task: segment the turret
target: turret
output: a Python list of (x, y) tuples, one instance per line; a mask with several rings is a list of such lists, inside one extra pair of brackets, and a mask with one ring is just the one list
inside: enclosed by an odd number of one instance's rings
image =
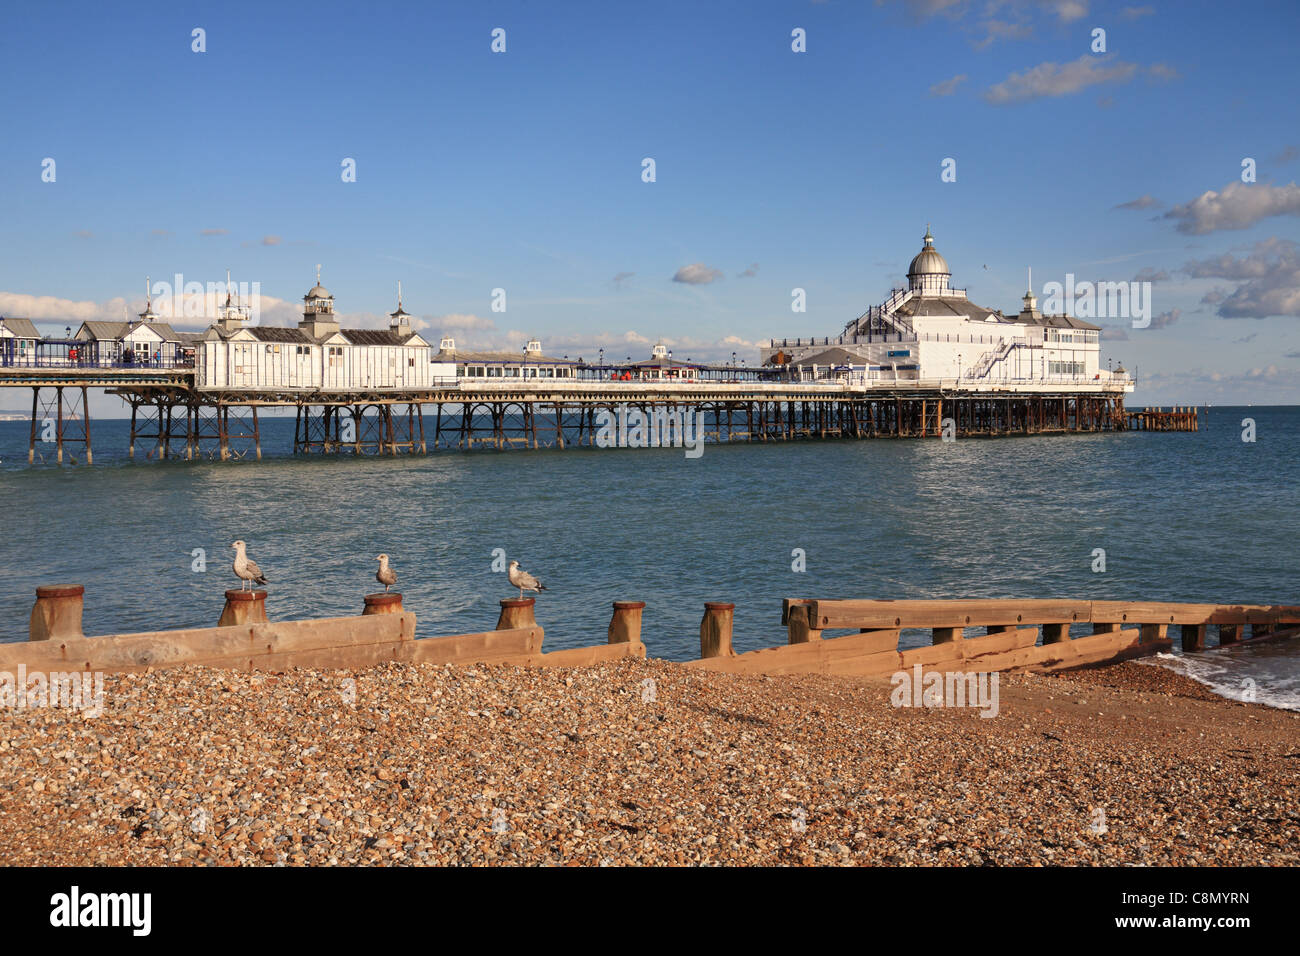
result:
[(233, 297), (229, 270), (227, 270), (227, 277), (226, 288), (227, 294), (224, 305), (219, 309), (217, 324), (222, 331), (229, 333), (236, 331), (243, 327), (248, 318), (248, 308), (237, 302)]
[(334, 312), (334, 299), (331, 293), (321, 285), (320, 278), (321, 265), (317, 264), (317, 283), (304, 297), (304, 312), (299, 328), (315, 339), (325, 338), (339, 331), (339, 325)]
[(411, 330), (410, 323), (410, 315), (405, 312), (402, 307), (402, 300), (401, 283), (399, 280), (398, 285), (398, 292), (397, 307), (396, 311), (390, 314), (390, 328), (392, 332), (402, 336), (409, 335)]

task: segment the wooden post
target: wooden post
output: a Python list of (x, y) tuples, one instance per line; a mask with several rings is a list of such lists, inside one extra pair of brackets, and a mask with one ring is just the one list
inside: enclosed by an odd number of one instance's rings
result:
[(1042, 625), (1043, 644), (1047, 644), (1068, 642), (1070, 639), (1069, 628), (1069, 624), (1063, 623), (1046, 623)]
[(734, 604), (723, 602), (706, 602), (700, 628), (700, 636), (701, 658), (726, 657), (735, 656), (731, 646), (732, 642)]
[(614, 601), (613, 611), (607, 634), (607, 643), (637, 643), (641, 641), (642, 613), (646, 602), (630, 601)]
[(1232, 644), (1239, 642), (1241, 637), (1241, 626), (1236, 624), (1221, 624), (1219, 627), (1219, 642), (1221, 646)]
[(1164, 641), (1167, 636), (1168, 624), (1142, 624), (1140, 627), (1140, 635), (1139, 642), (1144, 644), (1156, 641)]
[(1181, 646), (1183, 651), (1198, 651), (1204, 648), (1206, 625), (1200, 625), (1182, 624), (1181, 629)]
[(534, 616), (534, 610), (535, 598), (525, 598), (523, 599), (501, 599), (499, 603), (501, 608), (496, 630), (537, 626)]
[(789, 611), (787, 630), (789, 644), (806, 643), (812, 641), (821, 640), (821, 629), (813, 627), (808, 606), (804, 605), (791, 605)]
[(938, 644), (949, 643), (955, 641), (962, 640), (964, 636), (964, 629), (957, 627), (934, 627), (932, 630), (932, 644)]
[(397, 592), (380, 592), (364, 595), (364, 605), (363, 616), (381, 614), (400, 614), (404, 612), (402, 601), (402, 594)]
[(233, 589), (225, 591), (226, 603), (218, 622), (218, 627), (266, 622), (265, 600), (267, 591), (249, 591)]
[(52, 639), (83, 638), (82, 621), (84, 585), (50, 585), (36, 587), (36, 599), (31, 613), (29, 625), (29, 641), (40, 641)]

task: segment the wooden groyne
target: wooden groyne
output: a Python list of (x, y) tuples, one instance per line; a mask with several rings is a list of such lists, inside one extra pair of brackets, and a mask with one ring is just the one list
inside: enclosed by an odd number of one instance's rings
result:
[[(815, 673), (859, 676), (886, 675), (918, 665), (925, 669), (990, 671), (1025, 670), (1049, 671), (1145, 656), (1173, 648), (1170, 627), (1177, 627), (1184, 651), (1204, 648), (1209, 630), (1216, 630), (1220, 645), (1300, 634), (1300, 606), (1065, 600), (825, 600), (785, 599), (781, 623), (787, 627), (788, 644), (737, 654), (732, 650), (730, 618), (721, 619), (708, 605), (701, 627), (701, 658), (688, 666), (734, 673), (792, 674)], [(899, 637), (904, 629), (930, 630), (930, 645), (902, 650)], [(1073, 637), (1071, 627), (1089, 626), (1092, 633)], [(825, 637), (825, 631), (853, 631), (845, 636)]]
[(645, 647), (640, 641), (639, 615), (632, 622), (616, 603), (607, 644), (548, 652), (541, 650), (545, 631), (535, 622), (533, 598), (502, 600), (497, 626), (490, 631), (416, 639), (416, 615), (403, 609), (400, 593), (366, 595), (363, 613), (359, 616), (291, 621), (267, 621), (264, 591), (229, 591), (217, 627), (86, 637), (81, 628), (84, 589), (79, 584), (38, 587), (28, 642), (0, 644), (0, 670), (58, 671), (77, 670), (107, 673), (134, 672), (193, 664), (247, 671), (282, 671), (291, 667), (358, 668), (391, 661), (446, 664), (494, 663), (527, 666), (583, 666), (626, 657), (645, 658)]
[[(785, 599), (780, 620), (788, 634), (788, 644), (736, 654), (733, 649), (734, 603), (707, 602), (700, 624), (700, 657), (685, 666), (732, 673), (781, 674), (887, 675), (916, 666), (936, 671), (1052, 671), (1149, 655), (1172, 649), (1175, 633), (1185, 651), (1203, 650), (1212, 634), (1222, 646), (1300, 634), (1300, 606), (1033, 599), (920, 600), (843, 600)], [(279, 622), (266, 620), (264, 591), (228, 591), (218, 627), (87, 637), (80, 632), (84, 589), (74, 584), (38, 587), (28, 642), (0, 644), (0, 670), (78, 670), (107, 673), (139, 671), (193, 664), (232, 669), (282, 671), (290, 667), (355, 668), (390, 662), (578, 667), (647, 654), (641, 635), (644, 602), (614, 601), (606, 643), (543, 653), (544, 631), (534, 618), (535, 599), (504, 599), (494, 630), (416, 639), (416, 616), (403, 608), (400, 593), (365, 595), (363, 613), (359, 616)], [(929, 630), (929, 644), (905, 649), (899, 645), (903, 630)]]
[(1186, 432), (1194, 432), (1199, 430), (1198, 408), (1193, 407), (1175, 406), (1167, 410), (1158, 408), (1154, 409), (1135, 409), (1125, 412), (1126, 428), (1131, 430)]

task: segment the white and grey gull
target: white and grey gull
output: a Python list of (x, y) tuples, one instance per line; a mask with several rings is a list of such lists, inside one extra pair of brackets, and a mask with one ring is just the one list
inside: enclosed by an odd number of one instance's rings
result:
[(525, 590), (536, 592), (547, 589), (536, 577), (520, 568), (518, 560), (513, 560), (509, 563), (508, 578), (511, 584), (520, 589), (520, 600)]
[(249, 584), (262, 586), (266, 585), (267, 581), (258, 565), (246, 555), (246, 543), (242, 540), (237, 540), (231, 544), (236, 553), (233, 565), (234, 574), (241, 580), (241, 592)]
[(376, 559), (379, 563), (379, 568), (375, 575), (378, 582), (384, 585), (386, 594), (390, 587), (396, 584), (397, 580), (396, 571), (389, 566), (389, 556), (385, 553), (380, 553)]

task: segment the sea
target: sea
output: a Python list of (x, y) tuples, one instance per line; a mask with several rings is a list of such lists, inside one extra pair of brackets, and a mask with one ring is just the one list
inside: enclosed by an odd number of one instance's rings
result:
[[(401, 457), (294, 456), (292, 418), (262, 417), (263, 460), (179, 460), (127, 459), (128, 421), (93, 420), (94, 465), (53, 464), (53, 444), (37, 444), (43, 463), (27, 465), (28, 423), (0, 421), (0, 484), (5, 522), (0, 541), (0, 641), (23, 640), (37, 584), (83, 583), (87, 635), (215, 625), (233, 577), (231, 541), (242, 539), (269, 579), (267, 609), (272, 620), (359, 614), (364, 594), (375, 591), (376, 555), (387, 552), (421, 637), (493, 628), (500, 598), (516, 595), (501, 569), (510, 558), (545, 582), (535, 610), (549, 650), (604, 642), (613, 600), (645, 601), (643, 640), (651, 655), (680, 661), (696, 657), (704, 601), (734, 601), (736, 651), (782, 644), (782, 598), (1072, 598), (1300, 604), (1300, 406), (1203, 408), (1196, 433), (1127, 432), (1038, 437), (846, 440), (710, 444), (694, 459), (681, 448), (436, 451)], [(1225, 696), (1300, 710), (1300, 641), (1165, 655), (1156, 664), (1180, 670)]]

